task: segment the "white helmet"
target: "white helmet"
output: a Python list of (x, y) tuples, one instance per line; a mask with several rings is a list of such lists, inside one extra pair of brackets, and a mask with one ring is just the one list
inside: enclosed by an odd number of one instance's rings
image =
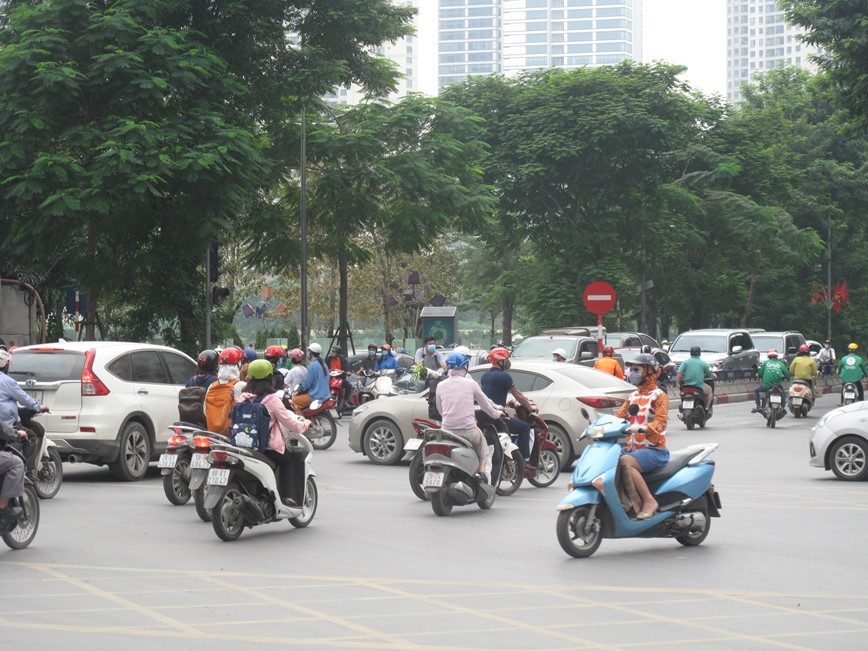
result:
[(455, 347), (453, 352), (456, 352), (464, 354), (468, 356), (469, 358), (470, 354), (470, 349), (465, 346), (461, 345)]
[(322, 351), (322, 346), (318, 343), (314, 342), (309, 345), (308, 348), (309, 351), (315, 354), (320, 355)]
[(12, 358), (12, 354), (5, 349), (0, 349), (0, 368), (4, 368), (8, 365)]

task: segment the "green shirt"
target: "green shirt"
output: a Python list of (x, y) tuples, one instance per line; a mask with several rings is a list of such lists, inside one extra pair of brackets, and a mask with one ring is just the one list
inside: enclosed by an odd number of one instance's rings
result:
[(708, 364), (698, 356), (691, 356), (680, 365), (677, 372), (683, 376), (683, 385), (702, 388), (706, 378), (712, 378), (713, 374)]
[(780, 385), (784, 379), (790, 379), (791, 375), (789, 370), (784, 362), (776, 358), (769, 358), (758, 368), (758, 377), (762, 380), (764, 388), (769, 388), (773, 386)]
[(838, 366), (838, 372), (843, 383), (853, 382), (854, 383), (861, 381), (865, 373), (865, 364), (863, 360), (860, 356), (854, 354), (850, 354), (840, 359)]

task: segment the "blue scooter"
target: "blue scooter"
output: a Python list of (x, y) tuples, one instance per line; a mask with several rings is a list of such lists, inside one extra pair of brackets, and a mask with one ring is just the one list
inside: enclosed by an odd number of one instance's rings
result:
[[(563, 551), (576, 558), (586, 558), (595, 553), (604, 538), (653, 537), (673, 537), (683, 546), (701, 545), (710, 531), (710, 517), (720, 517), (721, 499), (713, 486), (714, 461), (706, 459), (719, 446), (715, 443), (691, 446), (671, 452), (669, 461), (665, 467), (644, 477), (660, 507), (652, 517), (646, 520), (632, 518), (621, 502), (618, 489), (621, 473), (619, 461), (622, 449), (617, 441), (639, 430), (640, 426), (610, 415), (604, 415), (591, 422), (582, 435), (594, 441), (583, 452), (571, 478), (569, 494), (558, 504), (557, 537)], [(631, 413), (638, 413), (638, 407), (631, 405)], [(583, 410), (584, 418), (589, 419), (587, 412)]]

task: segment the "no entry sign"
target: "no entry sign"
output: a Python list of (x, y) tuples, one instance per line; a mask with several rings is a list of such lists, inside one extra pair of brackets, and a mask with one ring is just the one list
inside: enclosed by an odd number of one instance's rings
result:
[(609, 312), (615, 306), (617, 299), (617, 295), (614, 288), (608, 283), (603, 281), (595, 281), (588, 285), (585, 290), (583, 296), (583, 301), (586, 308), (592, 313), (601, 316)]

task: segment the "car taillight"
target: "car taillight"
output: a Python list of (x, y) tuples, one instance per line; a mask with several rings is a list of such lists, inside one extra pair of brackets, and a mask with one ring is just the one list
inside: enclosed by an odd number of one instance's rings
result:
[(621, 399), (604, 397), (576, 397), (579, 401), (595, 409), (604, 409), (620, 407), (625, 400)]
[(451, 457), (451, 453), (453, 446), (440, 443), (428, 443), (425, 447), (424, 451), (426, 456), (437, 454), (447, 457)]
[(81, 396), (104, 396), (110, 394), (109, 390), (96, 375), (93, 371), (93, 362), (95, 355), (95, 349), (86, 350), (85, 363), (81, 375)]
[(210, 439), (207, 437), (194, 437), (193, 441), (196, 448), (209, 448), (211, 443)]
[(187, 440), (187, 437), (182, 435), (175, 435), (170, 437), (168, 441), (168, 445), (172, 447), (177, 447), (185, 444)]

